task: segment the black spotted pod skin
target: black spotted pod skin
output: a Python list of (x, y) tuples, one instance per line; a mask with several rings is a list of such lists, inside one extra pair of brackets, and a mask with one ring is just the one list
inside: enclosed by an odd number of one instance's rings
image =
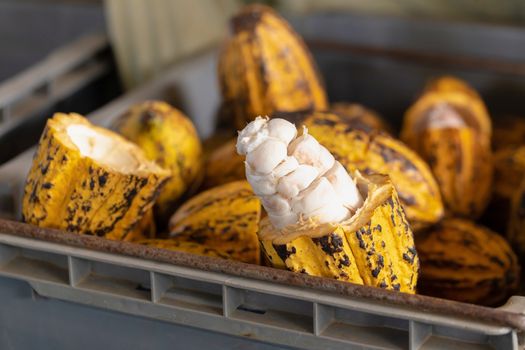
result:
[(205, 246), (221, 252), (235, 260), (253, 264), (260, 264), (260, 249), (257, 237), (257, 232), (261, 215), (261, 201), (256, 197), (247, 181), (236, 181), (214, 187), (200, 193), (186, 201), (172, 216), (169, 227), (171, 239), (180, 242), (188, 242)]
[(421, 274), (418, 288), (420, 293), (433, 296), (460, 301), (491, 306), (497, 306), (507, 301), (508, 297), (516, 293), (519, 287), (520, 273), (520, 268), (517, 257), (510, 245), (501, 235), (469, 220), (456, 218), (445, 220), (420, 236), (416, 236), (416, 242), (421, 261)]
[(267, 218), (262, 220), (259, 235), (262, 251), (268, 264), (274, 267), (315, 276), (333, 278), (338, 280), (409, 293), (415, 293), (419, 269), (419, 260), (414, 243), (413, 234), (395, 190), (387, 176), (379, 175), (363, 177), (357, 173), (354, 178), (368, 189), (365, 202), (352, 218), (347, 221), (336, 224), (300, 229), (298, 233), (289, 234), (276, 231)]
[[(47, 124), (34, 157), (32, 167), (27, 178), (24, 192), (22, 213), (24, 221), (37, 226), (61, 229), (69, 232), (100, 236), (117, 240), (128, 240), (138, 238), (133, 232), (135, 227), (152, 206), (166, 180), (169, 178), (169, 173), (155, 164), (148, 161), (137, 147), (123, 138), (107, 130), (94, 126), (78, 114), (56, 114)], [(82, 154), (68, 136), (67, 129), (69, 125), (81, 125), (111, 138), (118, 147), (122, 147), (138, 165), (136, 171), (121, 170), (98, 161)]]
[(338, 161), (350, 172), (357, 170), (364, 174), (388, 174), (397, 191), (398, 196), (413, 230), (417, 232), (438, 222), (444, 216), (444, 206), (438, 185), (428, 165), (419, 155), (402, 142), (376, 129), (358, 126), (355, 121), (337, 113), (329, 112), (313, 112), (292, 116), (308, 127), (309, 133), (331, 152)]

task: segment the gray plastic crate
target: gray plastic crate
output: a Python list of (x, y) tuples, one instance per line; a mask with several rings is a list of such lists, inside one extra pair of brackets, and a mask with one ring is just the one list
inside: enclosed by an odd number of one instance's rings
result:
[[(515, 296), (502, 308), (489, 308), (421, 296), (414, 296), (257, 266), (105, 240), (100, 238), (65, 234), (0, 219), (0, 276), (25, 282), (34, 290), (33, 298), (27, 297), (19, 302), (20, 308), (0, 308), (0, 320), (7, 325), (12, 314), (16, 324), (22, 327), (26, 318), (33, 322), (30, 305), (53, 314), (52, 320), (74, 319), (68, 312), (77, 312), (86, 332), (80, 332), (77, 325), (66, 325), (64, 334), (53, 334), (54, 326), (43, 321), (35, 325), (52, 333), (43, 335), (25, 330), (42, 341), (49, 337), (53, 348), (121, 347), (115, 337), (122, 338), (122, 347), (133, 348), (196, 347), (229, 348), (267, 348), (283, 346), (310, 349), (366, 348), (385, 349), (516, 349), (523, 346), (523, 331), (525, 327), (525, 297)], [(479, 48), (487, 34), (497, 39), (497, 45), (523, 51), (524, 29), (479, 27), (471, 30), (464, 25), (409, 23), (399, 20), (338, 16), (312, 16), (302, 22), (292, 21), (309, 39), (333, 97), (368, 103), (394, 120), (429, 76), (449, 71), (473, 82), (484, 94), (487, 86), (511, 86), (521, 92), (525, 84), (524, 62), (516, 62), (515, 53), (502, 53), (495, 65), (487, 44)], [(219, 104), (216, 74), (217, 52), (212, 49), (182, 62), (160, 78), (119, 98), (88, 117), (105, 126), (134, 103), (153, 98), (166, 100), (181, 108), (194, 119), (200, 135), (204, 137), (214, 132), (213, 117)], [(0, 167), (0, 208), (6, 216), (17, 218), (23, 181), (30, 165), (33, 149)], [(442, 36), (452, 36), (454, 41), (468, 43), (455, 49), (433, 45), (444, 51), (438, 55), (426, 54), (422, 60), (418, 43), (408, 41), (410, 30), (417, 30), (417, 36), (446, 43)], [(352, 28), (357, 23), (367, 29), (371, 46), (363, 46), (361, 34), (353, 32), (338, 38), (344, 28)], [(11, 286), (30, 296), (23, 284), (7, 282), (0, 285), (0, 296), (5, 294), (8, 302), (18, 300), (7, 290)], [(102, 333), (77, 345), (67, 332), (78, 332), (84, 340), (92, 328)], [(0, 335), (0, 347), (8, 347), (13, 340), (7, 335)], [(107, 317), (119, 325), (107, 329), (99, 327), (97, 318), (100, 323), (107, 325)], [(18, 348), (32, 348), (23, 337), (17, 339)], [(161, 327), (166, 333), (150, 335), (149, 329)], [(143, 332), (145, 339), (130, 342), (127, 337), (138, 339), (137, 332)], [(513, 95), (489, 101), (502, 102)], [(36, 314), (36, 320), (45, 320), (45, 315)], [(448, 60), (438, 59), (448, 51)], [(388, 37), (378, 41), (379, 32)], [(325, 28), (322, 33), (311, 28)], [(398, 48), (388, 48), (389, 41)], [(52, 303), (46, 309), (41, 303)]]
[(55, 111), (67, 108), (73, 108), (80, 113), (89, 112), (107, 103), (117, 96), (121, 91), (106, 36), (99, 33), (84, 36), (71, 43), (53, 51), (37, 64), (16, 75), (0, 84), (0, 150), (0, 165), (36, 143), (40, 136), (41, 131), (49, 115)]
[(431, 298), (404, 294), (237, 262), (163, 250), (89, 236), (65, 235), (59, 230), (37, 229), (29, 225), (0, 220), (0, 275), (28, 282), (38, 296), (72, 302), (89, 306), (196, 328), (208, 331), (209, 345), (213, 344), (214, 332), (243, 337), (250, 340), (306, 349), (343, 349), (350, 348), (411, 349), (461, 348), (478, 349), (517, 349), (519, 331), (525, 327), (524, 298), (515, 296), (502, 308), (494, 309)]

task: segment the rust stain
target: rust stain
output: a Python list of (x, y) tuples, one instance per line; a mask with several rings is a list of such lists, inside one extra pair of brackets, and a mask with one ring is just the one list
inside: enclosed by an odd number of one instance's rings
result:
[(123, 255), (209, 271), (300, 287), (356, 298), (361, 298), (391, 305), (401, 306), (421, 312), (430, 312), (451, 317), (458, 317), (521, 330), (525, 330), (525, 315), (493, 308), (419, 295), (413, 295), (324, 278), (311, 276), (273, 268), (217, 258), (195, 255), (183, 252), (172, 251), (126, 242), (109, 240), (101, 237), (73, 234), (58, 230), (42, 228), (27, 224), (9, 220), (0, 219), (0, 233), (46, 241), (110, 253)]

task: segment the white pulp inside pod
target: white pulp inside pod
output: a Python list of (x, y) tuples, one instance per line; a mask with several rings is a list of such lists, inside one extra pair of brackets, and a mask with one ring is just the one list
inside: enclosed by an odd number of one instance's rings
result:
[(90, 158), (94, 160), (98, 163), (118, 170), (122, 172), (131, 172), (137, 168), (139, 164), (137, 160), (131, 152), (129, 148), (122, 144), (119, 139), (115, 139), (105, 134), (85, 125), (78, 124), (74, 124), (67, 127), (66, 131), (71, 141), (78, 149), (82, 156)]
[(444, 128), (452, 128), (465, 127), (466, 125), (463, 119), (459, 113), (452, 107), (446, 103), (441, 103), (436, 106), (429, 111), (428, 116), (426, 120), (426, 126), (429, 128), (441, 129)]
[(297, 137), (297, 131), (295, 125), (283, 119), (271, 119), (258, 117), (239, 133), (237, 144), (238, 153), (246, 156), (246, 176), (255, 193), (259, 196), (273, 226), (278, 229), (298, 223), (302, 220), (312, 219), (320, 223), (336, 223), (350, 218), (364, 202), (353, 180), (339, 162), (335, 160), (332, 154), (304, 129), (302, 135)]

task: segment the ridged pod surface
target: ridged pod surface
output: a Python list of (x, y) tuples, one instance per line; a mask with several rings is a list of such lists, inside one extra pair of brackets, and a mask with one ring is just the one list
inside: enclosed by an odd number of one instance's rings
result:
[(117, 134), (93, 125), (78, 114), (57, 114), (48, 120), (34, 157), (32, 167), (27, 178), (23, 200), (23, 218), (26, 222), (42, 227), (58, 228), (71, 232), (102, 236), (110, 239), (125, 240), (136, 239), (137, 235), (131, 233), (138, 223), (153, 205), (162, 187), (169, 177), (169, 172), (149, 161), (138, 147)]
[(413, 151), (401, 142), (385, 134), (377, 132), (368, 132), (356, 128), (343, 117), (333, 113), (316, 112), (292, 118), (300, 120), (299, 124), (303, 124), (307, 126), (309, 133), (331, 152), (338, 161), (350, 172), (358, 170), (364, 174), (388, 174), (397, 190), (399, 197), (412, 228), (416, 231), (440, 220), (444, 212), (443, 205), (437, 184), (427, 164)]
[(505, 301), (519, 287), (520, 268), (516, 256), (505, 239), (496, 233), (465, 219), (446, 219), (438, 226), (426, 233), (416, 237), (416, 244), (421, 263), (421, 273), (418, 289), (420, 293), (438, 297), (472, 303), (488, 305), (498, 305)]
[(262, 220), (259, 236), (264, 256), (272, 266), (310, 275), (332, 278), (344, 281), (411, 293), (415, 293), (419, 266), (419, 262), (410, 226), (407, 221), (393, 185), (387, 176), (381, 175), (362, 176), (355, 172), (354, 177), (365, 200), (364, 204), (350, 219), (337, 224), (297, 224), (279, 231), (274, 228), (267, 218)]
[(127, 241), (135, 241), (145, 239), (151, 239), (155, 238), (157, 233), (156, 226), (153, 213), (153, 209), (149, 209), (139, 221), (136, 225), (134, 229), (128, 234)]
[(348, 124), (353, 124), (355, 128), (362, 129), (369, 132), (376, 131), (382, 131), (393, 135), (392, 128), (380, 115), (374, 111), (357, 103), (338, 102), (340, 103), (331, 104), (329, 111), (339, 115), (340, 116), (345, 119)]
[(494, 172), (492, 186), (492, 195), (488, 206), (483, 215), (482, 220), (486, 225), (498, 232), (507, 232), (510, 215), (512, 198), (517, 191), (525, 174), (525, 146), (516, 148), (506, 148), (495, 151), (493, 158)]
[(490, 144), (479, 138), (472, 128), (459, 128), (428, 129), (421, 134), (421, 143), (418, 148), (420, 153), (428, 162), (436, 178), (446, 205), (449, 210), (459, 216), (476, 218), (480, 216), (490, 199), (493, 167), (490, 148)]
[(454, 215), (472, 218), (479, 217), (490, 200), (492, 173), (491, 146), (491, 122), (483, 102), (478, 94), (465, 83), (457, 79), (449, 77), (443, 77), (430, 83), (421, 96), (407, 111), (404, 118), (401, 137), (408, 145), (419, 153), (430, 165), (434, 175), (439, 184), (443, 199), (448, 210)]
[(511, 244), (522, 260), (523, 263), (525, 255), (525, 181), (523, 178), (520, 185), (516, 188), (511, 200), (510, 218), (507, 230), (507, 237)]
[(180, 197), (197, 186), (202, 178), (202, 149), (200, 141), (191, 120), (180, 111), (164, 102), (158, 101), (148, 101), (134, 106), (117, 120), (114, 128), (121, 134), (141, 147), (148, 158), (171, 172), (171, 176), (157, 200), (154, 213), (163, 227), (180, 202)]
[(245, 179), (244, 157), (238, 155), (235, 149), (236, 139), (235, 138), (222, 145), (211, 152), (205, 163), (205, 174), (203, 182), (203, 188), (207, 189), (234, 181)]
[(211, 136), (203, 140), (202, 144), (204, 160), (207, 160), (216, 150), (232, 140), (235, 136), (235, 130), (216, 130)]
[(218, 68), (220, 85), (224, 104), (222, 108), (234, 117), (237, 128), (241, 129), (250, 121), (261, 115), (270, 115), (276, 112), (290, 112), (306, 110), (322, 110), (328, 108), (327, 97), (315, 64), (303, 41), (284, 19), (269, 7), (258, 5), (250, 5), (243, 8), (231, 21), (233, 34), (225, 46), (221, 55)]
[(260, 264), (260, 251), (257, 234), (261, 213), (261, 205), (259, 200), (253, 193), (249, 184), (245, 181), (236, 181), (207, 190), (191, 198), (178, 209), (170, 220), (170, 235), (180, 241), (197, 243), (230, 255), (233, 259), (249, 263)]
[(232, 259), (231, 256), (226, 253), (213, 248), (208, 246), (175, 238), (170, 238), (168, 239), (145, 239), (137, 241), (136, 243), (157, 248), (176, 251), (180, 251), (193, 254), (227, 259)]
[(492, 142), (493, 150), (497, 150), (517, 147), (525, 145), (525, 118), (518, 116), (506, 116), (499, 118), (494, 118), (494, 128)]

